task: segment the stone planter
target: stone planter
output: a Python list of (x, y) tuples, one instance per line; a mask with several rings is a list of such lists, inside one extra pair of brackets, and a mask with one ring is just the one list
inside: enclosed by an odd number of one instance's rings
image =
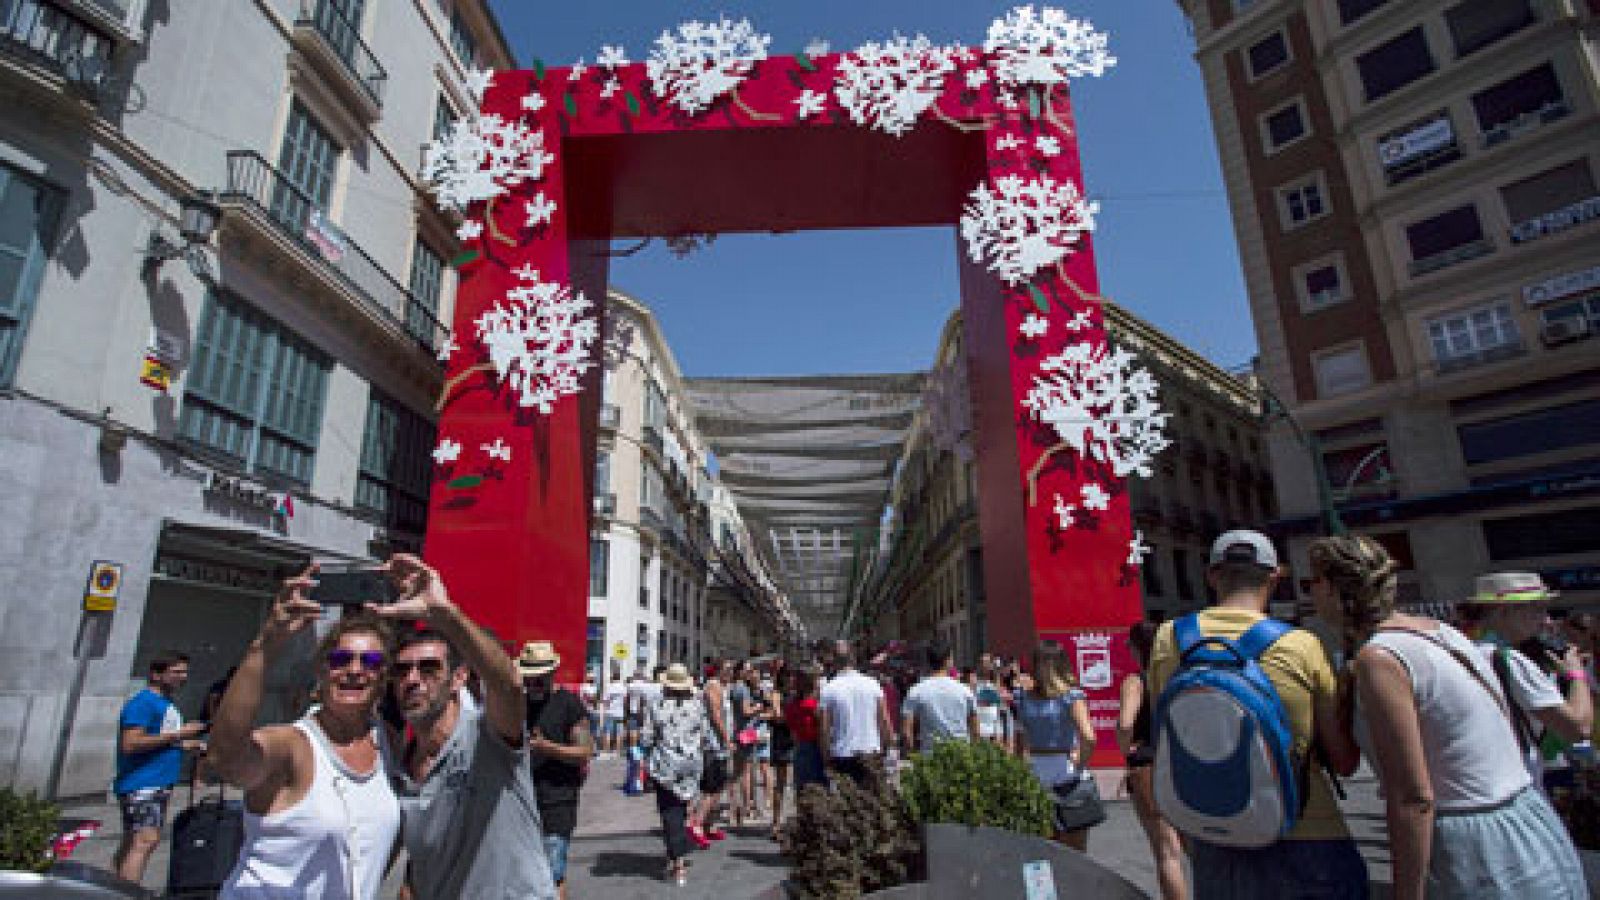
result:
[(0, 898), (26, 898), (34, 900), (146, 900), (155, 896), (140, 886), (90, 866), (69, 861), (56, 863), (48, 873), (42, 874), (14, 871), (0, 871)]
[(1059, 897), (1093, 897), (1099, 900), (1143, 900), (1148, 896), (1132, 883), (1080, 853), (1045, 839), (995, 828), (935, 823), (924, 828), (927, 880), (868, 895), (872, 898), (947, 900), (970, 900), (981, 897), (987, 900), (1023, 900), (1027, 896), (1023, 878), (1025, 864), (1047, 862)]

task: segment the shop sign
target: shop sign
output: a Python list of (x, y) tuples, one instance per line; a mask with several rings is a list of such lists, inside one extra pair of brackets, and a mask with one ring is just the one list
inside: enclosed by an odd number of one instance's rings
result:
[(272, 515), (292, 519), (294, 514), (292, 496), (286, 492), (275, 492), (248, 482), (237, 477), (225, 475), (212, 471), (204, 489), (208, 495), (221, 498)]
[(123, 567), (121, 563), (106, 561), (95, 561), (91, 567), (83, 600), (83, 610), (93, 612), (109, 612), (115, 610), (123, 574)]
[(1512, 243), (1521, 243), (1564, 231), (1600, 217), (1600, 196), (1594, 196), (1513, 225), (1510, 232)]
[(277, 590), (278, 581), (270, 572), (237, 568), (233, 566), (180, 557), (158, 556), (155, 565), (155, 572), (162, 576), (199, 584), (271, 594)]
[(618, 660), (627, 660), (629, 653), (628, 645), (624, 642), (616, 642), (613, 647), (612, 652), (613, 657)]
[(1385, 169), (1392, 169), (1454, 143), (1456, 138), (1448, 115), (1441, 115), (1413, 129), (1381, 141), (1378, 148), (1380, 160)]
[(1552, 278), (1524, 287), (1522, 293), (1527, 306), (1536, 307), (1578, 293), (1600, 288), (1600, 265), (1591, 267)]

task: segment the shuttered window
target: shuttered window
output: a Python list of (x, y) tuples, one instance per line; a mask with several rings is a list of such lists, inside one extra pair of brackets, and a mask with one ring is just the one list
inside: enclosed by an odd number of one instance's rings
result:
[(59, 207), (59, 194), (47, 186), (0, 164), (0, 386), (9, 385), (13, 378), (45, 265)]
[(380, 515), (389, 526), (420, 534), (426, 527), (428, 497), (432, 475), (431, 452), (436, 442), (436, 428), (431, 422), (373, 387), (371, 392), (359, 468), (355, 501), (357, 507)]
[(412, 302), (408, 304), (406, 312), (406, 324), (409, 333), (429, 346), (433, 345), (442, 289), (444, 266), (442, 258), (425, 243), (418, 238), (413, 253), (409, 284)]
[(196, 336), (193, 363), (188, 374), (184, 405), (179, 424), (179, 437), (191, 446), (224, 457), (229, 463), (259, 474), (276, 476), (303, 486), (310, 483), (326, 395), (329, 361), (307, 343), (236, 299), (209, 295)]
[(304, 230), (311, 208), (327, 212), (331, 200), (339, 150), (337, 143), (298, 101), (292, 105), (278, 161), (279, 172), (288, 183), (278, 182), (274, 189), (272, 211), (276, 219), (297, 233)]

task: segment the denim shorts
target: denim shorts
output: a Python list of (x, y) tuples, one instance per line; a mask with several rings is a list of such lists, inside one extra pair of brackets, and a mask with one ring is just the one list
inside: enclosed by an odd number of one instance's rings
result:
[(142, 828), (160, 830), (165, 826), (167, 808), (172, 792), (171, 788), (145, 788), (117, 795), (120, 809), (124, 833), (130, 833)]
[(1192, 841), (1190, 853), (1196, 900), (1366, 900), (1369, 895), (1369, 883), (1365, 863), (1351, 839), (1330, 840), (1284, 840), (1259, 849), (1238, 849)]
[(558, 885), (565, 881), (567, 867), (568, 849), (570, 841), (569, 837), (547, 833), (543, 835), (543, 847), (551, 873), (553, 881)]

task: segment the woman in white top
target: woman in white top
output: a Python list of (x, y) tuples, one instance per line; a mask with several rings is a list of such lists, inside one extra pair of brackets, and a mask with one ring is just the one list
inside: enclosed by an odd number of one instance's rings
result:
[(1399, 900), (1425, 897), (1520, 898), (1583, 898), (1588, 896), (1579, 859), (1562, 823), (1524, 768), (1508, 711), (1491, 669), (1469, 639), (1444, 623), (1395, 611), (1396, 565), (1377, 542), (1358, 536), (1322, 538), (1310, 545), (1312, 577), (1308, 586), (1320, 618), (1342, 627), (1356, 687), (1356, 737), (1374, 764), (1384, 792), (1393, 866), (1393, 896)]
[(335, 624), (315, 655), (319, 669), (318, 706), (294, 724), (252, 728), (260, 705), (265, 671), (290, 638), (308, 628), (323, 612), (309, 597), (314, 567), (284, 583), (257, 640), (251, 643), (218, 709), (210, 739), (210, 759), (223, 778), (245, 790), (245, 845), (220, 895), (225, 898), (322, 898), (326, 900), (372, 900), (377, 896), (400, 826), (400, 810), (383, 762), (381, 730), (373, 713), (383, 691), (390, 641), (386, 626), (368, 617), (348, 617)]

